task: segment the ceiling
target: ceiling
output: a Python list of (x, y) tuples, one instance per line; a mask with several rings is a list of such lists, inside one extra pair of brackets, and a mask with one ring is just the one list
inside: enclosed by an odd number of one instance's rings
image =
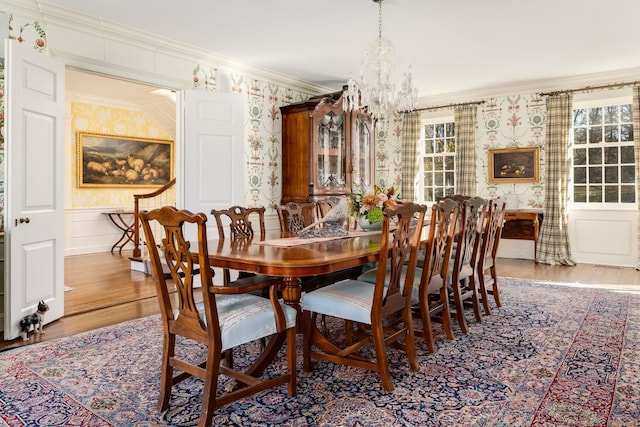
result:
[[(636, 21), (640, 13), (640, 1), (632, 0), (483, 0), (385, 0), (383, 4), (383, 36), (394, 44), (396, 56), (396, 82), (408, 66), (412, 66), (421, 97), (451, 94), (536, 81), (640, 68), (640, 35)], [(34, 0), (39, 4), (53, 4), (206, 49), (239, 62), (253, 65), (338, 90), (351, 75), (357, 77), (366, 46), (377, 37), (378, 5), (371, 0), (325, 0), (321, 1), (281, 0), (181, 0), (177, 2), (160, 2), (153, 0)]]

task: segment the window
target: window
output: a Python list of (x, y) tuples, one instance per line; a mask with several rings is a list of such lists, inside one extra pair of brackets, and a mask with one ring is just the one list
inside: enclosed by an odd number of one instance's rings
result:
[(574, 203), (607, 204), (636, 202), (635, 185), (634, 141), (631, 104), (613, 105), (574, 109), (573, 140), (573, 199)]
[(424, 202), (434, 202), (440, 197), (453, 194), (455, 190), (456, 181), (455, 180), (456, 173), (455, 154), (456, 147), (455, 138), (455, 125), (452, 119), (451, 121), (436, 123), (428, 123), (423, 125), (421, 143), (421, 174), (422, 180), (421, 184), (422, 198)]

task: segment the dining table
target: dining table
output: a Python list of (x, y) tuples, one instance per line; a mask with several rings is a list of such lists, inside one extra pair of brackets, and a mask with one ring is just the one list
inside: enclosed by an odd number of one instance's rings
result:
[(208, 242), (210, 266), (273, 276), (282, 278), (282, 297), (284, 302), (300, 311), (300, 304), (302, 293), (302, 277), (320, 276), (345, 270), (372, 262), (377, 262), (381, 241), (381, 231), (366, 232), (362, 231), (350, 231), (346, 236), (336, 237), (318, 237), (304, 238), (286, 233), (277, 232), (267, 233), (265, 240), (243, 239), (232, 241), (232, 239), (212, 240)]

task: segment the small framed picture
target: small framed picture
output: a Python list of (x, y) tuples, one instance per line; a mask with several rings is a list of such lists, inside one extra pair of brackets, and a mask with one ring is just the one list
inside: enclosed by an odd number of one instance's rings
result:
[(540, 147), (494, 149), (488, 150), (489, 160), (488, 164), (489, 176), (489, 183), (497, 184), (502, 183), (536, 183), (540, 181)]

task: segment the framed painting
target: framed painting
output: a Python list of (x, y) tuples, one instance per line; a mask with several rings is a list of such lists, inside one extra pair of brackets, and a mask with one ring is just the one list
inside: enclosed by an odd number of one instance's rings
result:
[(540, 181), (540, 147), (527, 147), (524, 148), (489, 149), (488, 153), (489, 157), (488, 165), (489, 175), (488, 179), (489, 183), (497, 184), (502, 183), (536, 183)]
[(174, 142), (170, 140), (153, 139), (82, 132), (77, 132), (77, 177), (78, 187), (151, 187), (164, 185), (173, 178), (174, 149)]

